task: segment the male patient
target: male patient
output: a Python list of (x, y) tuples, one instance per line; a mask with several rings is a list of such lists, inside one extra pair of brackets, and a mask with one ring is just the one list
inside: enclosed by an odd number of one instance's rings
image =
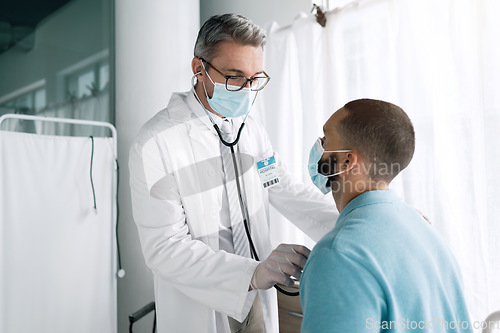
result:
[(393, 178), (408, 165), (414, 153), (415, 137), (412, 123), (404, 111), (396, 105), (376, 100), (362, 99), (350, 102), (331, 116), (324, 126), (324, 137), (318, 140), (311, 151), (309, 164), (312, 180), (323, 192), (326, 186), (331, 189), (340, 215), (335, 228), (321, 239), (312, 251), (301, 278), (300, 291), (304, 314), (302, 326), (302, 333), (339, 332), (377, 332), (381, 331), (400, 332), (473, 332), (463, 294), (461, 276), (458, 265), (452, 253), (438, 234), (416, 210), (407, 205), (388, 187)]

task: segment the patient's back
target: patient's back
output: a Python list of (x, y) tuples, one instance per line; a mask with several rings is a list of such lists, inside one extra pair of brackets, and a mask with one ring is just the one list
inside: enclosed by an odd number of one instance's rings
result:
[(393, 191), (371, 191), (362, 194), (351, 201), (342, 212), (334, 229), (321, 240), (313, 250), (304, 271), (301, 283), (301, 298), (304, 311), (302, 332), (334, 332), (383, 331), (387, 329), (393, 332), (403, 331), (462, 332), (472, 332), (470, 321), (463, 294), (460, 270), (454, 257), (442, 238), (435, 230), (418, 212), (401, 201)]

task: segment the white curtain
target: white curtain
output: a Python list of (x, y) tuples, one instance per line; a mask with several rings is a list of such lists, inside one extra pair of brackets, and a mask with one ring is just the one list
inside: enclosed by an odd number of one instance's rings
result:
[[(93, 166), (91, 170), (92, 144), (90, 137), (74, 137), (48, 136), (5, 131), (0, 132), (0, 333), (46, 332), (59, 333), (76, 332), (116, 332), (116, 289), (114, 249), (115, 240), (114, 236), (115, 196), (114, 185), (115, 160), (112, 138), (94, 138)], [(94, 188), (93, 192), (90, 177), (92, 172)], [(94, 209), (94, 198), (98, 209)]]
[[(321, 27), (312, 15), (300, 14), (290, 26), (280, 27), (273, 23), (267, 27), (269, 40), (265, 50), (265, 68), (272, 78), (260, 97), (259, 116), (270, 133), (274, 146), (296, 176), (306, 182), (310, 182), (306, 167), (309, 150), (316, 138), (322, 135), (322, 126), (331, 114), (349, 101), (358, 98), (371, 98), (389, 101), (402, 107), (409, 115), (415, 125), (417, 145), (412, 163), (394, 182), (392, 187), (401, 193), (407, 202), (428, 216), (456, 255), (463, 273), (466, 295), (472, 320), (483, 320), (489, 313), (500, 309), (500, 227), (499, 219), (500, 181), (496, 174), (500, 168), (500, 96), (497, 92), (500, 79), (500, 2), (495, 0), (364, 0), (328, 13), (326, 28)], [(276, 244), (285, 235), (291, 241), (302, 241), (304, 237), (286, 221), (272, 233)]]

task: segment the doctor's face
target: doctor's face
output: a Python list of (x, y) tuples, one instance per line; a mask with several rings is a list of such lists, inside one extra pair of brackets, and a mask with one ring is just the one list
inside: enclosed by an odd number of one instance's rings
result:
[[(216, 55), (211, 59), (207, 59), (213, 67), (214, 67), (226, 76), (243, 76), (249, 79), (263, 73), (263, 51), (261, 47), (256, 47), (249, 45), (241, 45), (229, 41), (225, 41), (218, 44)], [(226, 83), (226, 78), (207, 64), (204, 63), (205, 68), (213, 81), (224, 84)], [(206, 75), (203, 75), (197, 78), (204, 83), (209, 97), (213, 97), (213, 92), (214, 86), (210, 80)], [(247, 82), (247, 87), (250, 85)]]

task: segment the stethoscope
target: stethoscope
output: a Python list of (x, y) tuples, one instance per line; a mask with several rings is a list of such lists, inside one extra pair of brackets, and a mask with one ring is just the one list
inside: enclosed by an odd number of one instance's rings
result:
[[(232, 158), (232, 162), (234, 167), (236, 184), (241, 212), (243, 218), (243, 222), (247, 238), (249, 242), (251, 252), (255, 260), (260, 261), (259, 257), (256, 251), (249, 229), (249, 217), (248, 210), (243, 197), (241, 188), (240, 179), (239, 180), (240, 175), (234, 147), (238, 143), (247, 118), (251, 108), (248, 111), (237, 133), (236, 139), (232, 142), (228, 142), (224, 139), (221, 131), (211, 116), (209, 112), (199, 98), (195, 90), (193, 89), (194, 95), (209, 118), (218, 135), (221, 143), (230, 148)], [(300, 292), (290, 292), (283, 289), (275, 283), (275, 289), (288, 296), (298, 296)], [(194, 88), (194, 79), (200, 72), (193, 75), (192, 84)]]

